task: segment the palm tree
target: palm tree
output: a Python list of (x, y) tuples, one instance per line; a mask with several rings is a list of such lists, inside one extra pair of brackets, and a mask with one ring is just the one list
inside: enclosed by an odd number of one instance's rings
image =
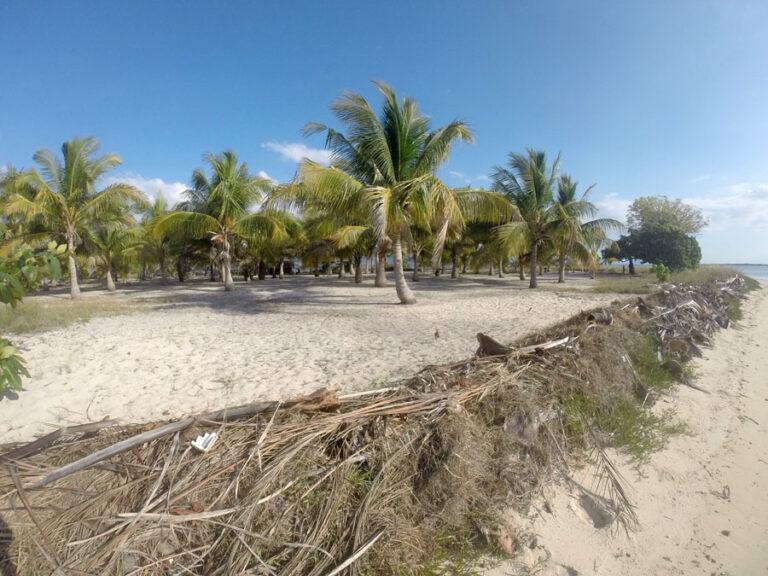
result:
[(92, 245), (96, 259), (103, 267), (105, 271), (107, 290), (112, 292), (116, 290), (113, 273), (121, 262), (133, 255), (141, 245), (141, 241), (137, 233), (137, 229), (127, 227), (123, 222), (110, 222), (102, 226), (94, 233), (88, 236), (88, 243)]
[(77, 277), (75, 250), (93, 223), (106, 218), (130, 204), (141, 206), (146, 202), (143, 194), (132, 186), (120, 183), (112, 184), (96, 191), (96, 181), (110, 170), (121, 164), (119, 156), (113, 153), (95, 157), (100, 144), (94, 137), (72, 139), (62, 145), (63, 162), (47, 150), (39, 150), (33, 157), (41, 172), (36, 170), (26, 173), (20, 182), (35, 191), (32, 198), (20, 193), (13, 193), (6, 203), (6, 213), (20, 215), (29, 219), (37, 219), (50, 235), (63, 237), (66, 242), (70, 277), (70, 294), (72, 298), (78, 297), (80, 293)]
[(434, 242), (432, 266), (436, 276), (439, 272), (442, 262), (442, 252), (446, 241), (449, 237), (457, 240), (463, 235), (468, 225), (473, 224), (484, 224), (497, 225), (510, 220), (516, 213), (515, 208), (506, 197), (495, 191), (467, 188), (439, 188), (437, 192), (434, 227), (436, 231)]
[(568, 175), (564, 174), (558, 178), (558, 191), (555, 200), (555, 206), (558, 212), (552, 235), (552, 239), (558, 260), (558, 282), (562, 284), (565, 280), (565, 265), (567, 257), (572, 256), (591, 267), (594, 265), (594, 246), (602, 244), (606, 238), (605, 231), (621, 229), (622, 224), (616, 220), (607, 218), (593, 219), (584, 223), (583, 218), (593, 218), (597, 213), (597, 207), (587, 199), (594, 185), (590, 186), (579, 196), (577, 192), (578, 184)]
[(157, 264), (163, 282), (167, 282), (168, 274), (168, 263), (171, 257), (173, 244), (170, 234), (155, 233), (155, 225), (159, 219), (169, 213), (168, 204), (166, 200), (162, 195), (158, 195), (152, 203), (144, 211), (141, 223), (141, 241), (142, 245), (141, 256), (143, 262), (142, 271), (142, 279), (146, 279), (147, 261)]
[(298, 174), (302, 187), (330, 212), (357, 211), (363, 209), (368, 220), (358, 224), (372, 227), (377, 243), (378, 262), (377, 277), (383, 272), (383, 255), (390, 246), (393, 253), (396, 290), (400, 302), (406, 304), (415, 303), (415, 298), (406, 281), (403, 268), (403, 239), (408, 237), (408, 228), (414, 225), (428, 228), (439, 193), (446, 188), (434, 173), (447, 159), (453, 144), (458, 140), (471, 141), (471, 133), (465, 122), (455, 121), (433, 130), (428, 118), (419, 111), (416, 102), (408, 97), (399, 101), (393, 89), (380, 81), (374, 84), (384, 98), (382, 113), (378, 117), (365, 98), (359, 94), (347, 93), (333, 103), (331, 109), (346, 129), (346, 135), (322, 124), (310, 123), (305, 128), (305, 135), (326, 133), (326, 148), (332, 151), (332, 164), (329, 168), (305, 159)]
[(510, 153), (507, 167), (496, 166), (493, 175), (494, 189), (504, 194), (517, 209), (517, 219), (497, 227), (496, 233), (499, 241), (511, 248), (514, 244), (526, 243), (530, 253), (530, 288), (536, 288), (538, 284), (538, 252), (545, 242), (549, 240), (558, 212), (553, 203), (553, 188), (556, 180), (559, 163), (559, 154), (550, 168), (547, 164), (545, 152), (528, 149), (526, 154)]
[(216, 255), (221, 264), (222, 277), (226, 292), (235, 288), (231, 270), (231, 252), (235, 238), (244, 239), (267, 236), (277, 239), (287, 236), (285, 227), (279, 214), (270, 211), (252, 212), (253, 206), (262, 200), (264, 192), (272, 187), (271, 181), (250, 174), (246, 163), (239, 163), (235, 151), (226, 151), (219, 155), (207, 154), (204, 158), (212, 170), (209, 178), (202, 169), (195, 170), (192, 175), (193, 187), (185, 192), (186, 200), (179, 205), (177, 210), (160, 217), (156, 222), (154, 228), (156, 234), (178, 233), (193, 239), (207, 238), (217, 250)]

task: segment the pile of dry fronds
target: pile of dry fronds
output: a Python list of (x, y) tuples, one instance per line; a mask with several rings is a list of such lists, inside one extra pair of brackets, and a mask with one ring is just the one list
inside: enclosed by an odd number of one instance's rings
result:
[[(596, 448), (597, 486), (618, 521), (631, 528), (635, 516), (611, 465), (599, 447), (606, 439), (587, 421), (577, 437), (564, 416), (563, 401), (575, 392), (608, 404), (618, 398), (643, 399), (643, 382), (632, 364), (630, 351), (638, 339), (654, 337), (664, 361), (684, 362), (720, 326), (727, 326), (728, 300), (741, 297), (743, 283), (738, 278), (725, 283), (670, 288), (644, 300), (583, 314), (508, 348), (480, 334), (478, 356), (456, 364), (429, 367), (399, 387), (341, 396), (326, 390), (285, 403), (263, 402), (177, 421), (124, 427), (105, 421), (57, 431), (30, 444), (14, 447), (0, 457), (0, 573), (11, 574), (225, 575), (394, 573), (416, 568), (433, 556), (441, 533), (460, 534), (484, 544), (508, 549), (513, 528), (504, 525), (501, 512), (510, 504), (524, 509), (541, 483), (575, 456)], [(206, 453), (191, 446), (191, 441), (205, 432), (216, 432), (217, 440)]]

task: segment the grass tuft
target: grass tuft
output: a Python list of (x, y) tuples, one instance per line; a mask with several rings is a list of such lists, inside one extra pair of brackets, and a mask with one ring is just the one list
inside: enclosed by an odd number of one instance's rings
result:
[(674, 382), (674, 378), (672, 374), (665, 366), (658, 356), (655, 343), (652, 337), (646, 336), (635, 346), (630, 351), (630, 356), (633, 366), (638, 374), (643, 385), (660, 393), (668, 391), (672, 386)]
[(462, 531), (451, 531), (443, 529), (436, 534), (432, 556), (428, 561), (416, 569), (399, 572), (402, 576), (480, 576), (485, 573), (483, 560), (489, 560), (487, 552), (477, 545), (474, 535), (462, 533)]
[(95, 317), (115, 316), (134, 313), (147, 308), (144, 304), (104, 298), (85, 298), (78, 300), (50, 300), (42, 301), (34, 299), (28, 299), (15, 308), (5, 305), (0, 308), (0, 325), (5, 333), (14, 333), (18, 334), (43, 331), (67, 326), (81, 322), (86, 322)]
[(599, 278), (594, 286), (593, 291), (599, 293), (634, 294), (646, 294), (651, 292), (655, 279), (654, 275), (641, 273), (634, 276), (613, 274), (609, 276)]

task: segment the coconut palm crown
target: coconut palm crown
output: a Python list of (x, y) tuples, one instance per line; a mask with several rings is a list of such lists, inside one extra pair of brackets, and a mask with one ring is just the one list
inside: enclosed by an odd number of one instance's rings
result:
[[(608, 218), (594, 219), (599, 209), (587, 198), (595, 185), (590, 186), (579, 196), (578, 191), (578, 183), (567, 174), (563, 174), (558, 178), (557, 193), (554, 200), (557, 213), (552, 238), (558, 261), (558, 283), (564, 282), (566, 258), (570, 256), (591, 268), (596, 265), (594, 246), (606, 242), (606, 232), (622, 230), (623, 226), (619, 221)], [(585, 222), (585, 218), (593, 218)]]
[(326, 133), (325, 146), (333, 153), (330, 167), (305, 159), (299, 171), (300, 190), (331, 212), (359, 213), (363, 207), (367, 222), (358, 222), (359, 226), (371, 225), (377, 242), (377, 251), (382, 255), (390, 245), (393, 252), (396, 289), (401, 303), (412, 303), (416, 300), (406, 282), (403, 270), (402, 244), (409, 239), (411, 225), (428, 227), (447, 188), (434, 173), (446, 161), (455, 141), (472, 142), (471, 132), (465, 123), (457, 120), (434, 130), (428, 118), (419, 111), (415, 100), (408, 98), (398, 99), (393, 89), (382, 82), (374, 82), (384, 101), (381, 114), (377, 115), (364, 96), (347, 92), (332, 104), (331, 109), (345, 129), (343, 133), (323, 124), (311, 123), (305, 127), (304, 134)]
[(557, 178), (559, 163), (559, 157), (548, 167), (545, 152), (529, 149), (526, 154), (509, 153), (507, 166), (497, 166), (492, 175), (493, 187), (509, 199), (517, 210), (517, 217), (512, 221), (497, 227), (496, 232), (497, 239), (508, 246), (525, 244), (530, 252), (530, 288), (537, 288), (538, 252), (550, 238), (559, 214), (557, 207), (553, 203), (553, 191)]
[(196, 169), (192, 175), (192, 188), (185, 192), (186, 199), (178, 205), (176, 210), (157, 219), (153, 227), (154, 233), (160, 235), (168, 233), (179, 234), (194, 239), (207, 238), (218, 251), (218, 258), (221, 264), (225, 290), (232, 290), (234, 286), (231, 269), (233, 242), (236, 238), (243, 239), (269, 237), (275, 239), (287, 237), (283, 215), (274, 210), (254, 211), (255, 206), (263, 199), (264, 193), (272, 187), (272, 181), (249, 174), (247, 163), (240, 163), (235, 151), (226, 151), (219, 155), (208, 154), (204, 157), (211, 170), (210, 178), (202, 169)]

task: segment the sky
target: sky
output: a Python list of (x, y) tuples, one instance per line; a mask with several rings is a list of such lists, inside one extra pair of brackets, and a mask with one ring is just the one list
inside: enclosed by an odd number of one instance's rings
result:
[(328, 107), (345, 89), (364, 94), (377, 107), (380, 101), (370, 80), (384, 80), (400, 94), (415, 98), (437, 126), (458, 118), (470, 123), (476, 142), (457, 146), (440, 173), (447, 185), (488, 187), (493, 166), (505, 163), (508, 153), (531, 147), (562, 155), (561, 167), (583, 185), (597, 184), (591, 196), (603, 215), (624, 220), (627, 205), (637, 196), (665, 194), (701, 207), (711, 224), (699, 237), (705, 262), (768, 263), (768, 4), (765, 0), (565, 1), (307, 1), (277, 2), (141, 1), (0, 0), (0, 166), (32, 167), (32, 153), (43, 148), (58, 150), (64, 140), (83, 135), (97, 136), (104, 152), (117, 152), (124, 161), (111, 178), (131, 182), (149, 194), (178, 199), (205, 153), (234, 149), (253, 171), (281, 182), (291, 179), (302, 156), (327, 161), (321, 136), (304, 139), (300, 129), (311, 120), (337, 125)]

